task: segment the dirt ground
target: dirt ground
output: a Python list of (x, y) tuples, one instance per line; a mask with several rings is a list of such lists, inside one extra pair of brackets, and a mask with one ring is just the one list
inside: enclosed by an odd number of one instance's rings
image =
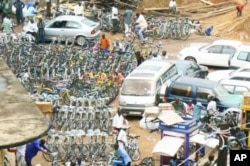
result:
[[(222, 31), (220, 27), (223, 22), (231, 22), (227, 25), (231, 25), (240, 21), (240, 18), (236, 18), (236, 11), (234, 10), (230, 12), (223, 15), (219, 15), (215, 17), (211, 17), (201, 21), (205, 26), (210, 25), (214, 25), (216, 33), (224, 34), (218, 37), (220, 38), (230, 38), (242, 40), (250, 42), (248, 36), (250, 28), (250, 17), (231, 32), (226, 33), (230, 27), (225, 27)], [(149, 133), (149, 131), (139, 128), (139, 123), (140, 117), (128, 117), (129, 122), (131, 127), (130, 129), (130, 133), (134, 133), (140, 136), (139, 141), (139, 145), (141, 153), (141, 159), (148, 156), (152, 156), (153, 148), (160, 139), (160, 133), (158, 132), (153, 133)], [(214, 36), (210, 38), (201, 36), (192, 35), (187, 41), (172, 40), (170, 39), (161, 41), (163, 45), (165, 50), (167, 50), (170, 59), (176, 59), (178, 54), (179, 50), (187, 46), (192, 42), (210, 42), (218, 38)], [(39, 164), (42, 166), (48, 166), (52, 163), (47, 163), (42, 156), (40, 152), (33, 160), (33, 165)], [(106, 33), (108, 38), (112, 41), (119, 39), (121, 35), (112, 36), (110, 33)], [(250, 6), (249, 4), (244, 8), (243, 15), (247, 15), (250, 10)], [(13, 153), (8, 155), (12, 158), (12, 165), (14, 165), (14, 157)], [(115, 109), (118, 103), (116, 99), (112, 104)], [(15, 32), (20, 31), (21, 27), (17, 27)], [(214, 3), (218, 2), (223, 0), (213, 0)], [(216, 28), (220, 28), (218, 32), (217, 32)], [(195, 1), (197, 2), (197, 0), (192, 0)]]

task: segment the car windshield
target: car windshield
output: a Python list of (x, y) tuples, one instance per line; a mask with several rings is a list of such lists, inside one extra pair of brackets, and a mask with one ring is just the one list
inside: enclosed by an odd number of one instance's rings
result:
[(229, 93), (222, 85), (218, 85), (215, 87), (215, 91), (217, 95), (218, 96), (222, 96), (229, 95)]
[(152, 80), (132, 79), (128, 79), (127, 81), (126, 79), (123, 85), (123, 89), (122, 87), (121, 92), (122, 95), (139, 96), (150, 96), (154, 94), (155, 84)]
[(202, 46), (199, 48), (199, 51), (208, 46), (209, 45), (211, 44), (206, 44)]
[(85, 18), (81, 20), (81, 22), (89, 26), (90, 27), (96, 26), (97, 23), (86, 18)]

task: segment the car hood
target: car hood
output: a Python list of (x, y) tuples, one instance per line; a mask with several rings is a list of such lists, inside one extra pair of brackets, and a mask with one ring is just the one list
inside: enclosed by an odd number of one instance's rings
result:
[(183, 55), (181, 54), (185, 55), (187, 53), (192, 53), (197, 51), (203, 46), (207, 45), (209, 43), (192, 43), (187, 47), (183, 48), (180, 52), (180, 55)]
[(240, 106), (242, 102), (243, 96), (241, 95), (233, 95), (229, 94), (229, 95), (220, 96), (219, 99), (221, 104), (222, 104), (229, 107), (240, 108)]
[(231, 72), (235, 70), (217, 70), (219, 71), (214, 71), (209, 73), (207, 77), (207, 79), (214, 81), (220, 82), (219, 81), (228, 77), (229, 77)]

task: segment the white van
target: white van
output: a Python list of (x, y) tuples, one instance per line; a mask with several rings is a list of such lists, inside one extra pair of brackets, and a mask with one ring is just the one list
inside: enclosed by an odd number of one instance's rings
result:
[(160, 99), (158, 95), (162, 85), (164, 83), (173, 76), (178, 73), (177, 69), (173, 62), (169, 61), (161, 60), (162, 61), (156, 60), (147, 60), (134, 70), (125, 78), (119, 93), (119, 107), (121, 111), (125, 114), (143, 114), (145, 107), (150, 107), (158, 105)]

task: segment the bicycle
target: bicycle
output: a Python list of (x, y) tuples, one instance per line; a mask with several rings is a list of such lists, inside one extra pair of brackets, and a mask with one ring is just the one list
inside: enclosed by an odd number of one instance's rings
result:
[(133, 161), (138, 161), (140, 159), (141, 155), (138, 144), (138, 139), (140, 136), (133, 134), (129, 134), (128, 136), (129, 140), (128, 138), (128, 144), (127, 151), (129, 155)]
[[(146, 44), (152, 44), (154, 41), (154, 31), (156, 31), (157, 27), (155, 27), (151, 29), (148, 28), (143, 31), (143, 35), (145, 39), (146, 40), (144, 40)], [(133, 43), (135, 39), (135, 37), (139, 37), (138, 33), (135, 27), (136, 26), (130, 26), (131, 30), (131, 32), (128, 32), (124, 34), (123, 40), (126, 42), (131, 42)]]

